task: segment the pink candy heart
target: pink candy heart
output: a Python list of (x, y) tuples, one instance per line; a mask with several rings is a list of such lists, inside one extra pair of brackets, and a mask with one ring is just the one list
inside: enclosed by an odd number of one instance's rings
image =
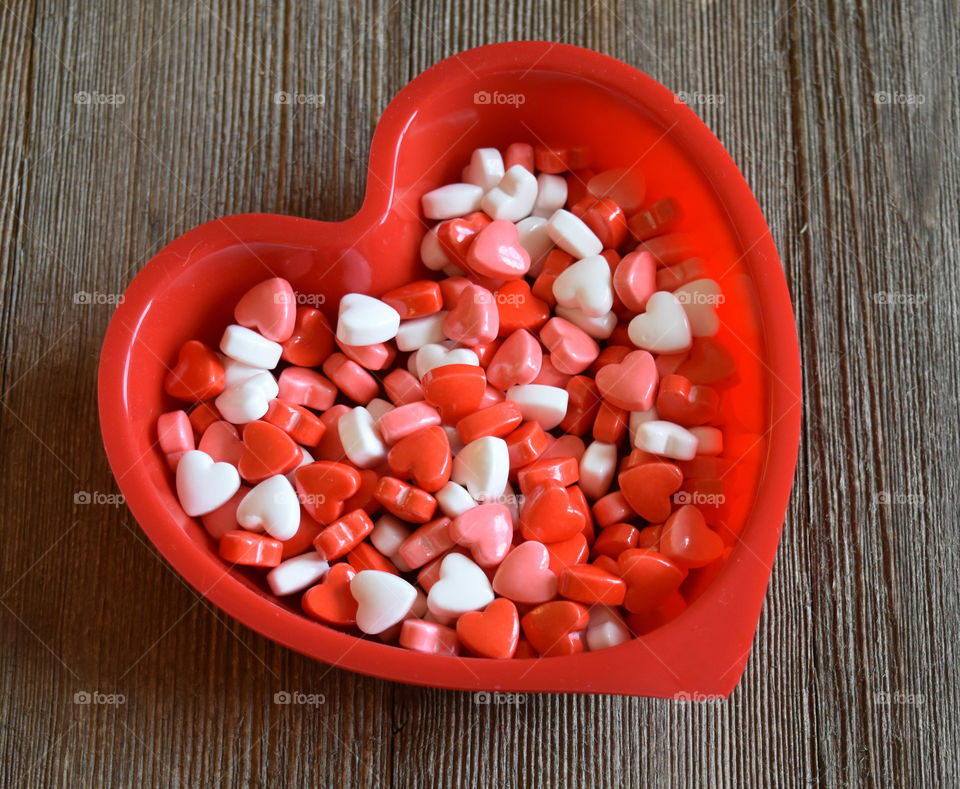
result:
[(644, 310), (648, 299), (656, 290), (656, 259), (649, 251), (637, 251), (628, 254), (623, 257), (613, 274), (613, 285), (617, 295), (623, 303), (625, 307), (634, 312), (640, 312)]
[(474, 346), (490, 342), (497, 337), (499, 326), (499, 314), (493, 294), (485, 288), (471, 284), (463, 289), (455, 306), (444, 319), (443, 332), (448, 338), (466, 346)]
[(541, 345), (531, 333), (524, 329), (518, 329), (511, 334), (496, 351), (486, 370), (487, 379), (490, 384), (504, 391), (515, 385), (523, 385), (532, 383), (540, 372), (543, 359)]
[(492, 567), (497, 565), (504, 559), (511, 547), (513, 535), (513, 522), (509, 509), (501, 504), (482, 504), (466, 511), (456, 518), (449, 527), (451, 537), (460, 545), (470, 548), (474, 561), (482, 567)]
[(613, 405), (631, 411), (647, 411), (653, 406), (658, 380), (658, 375), (655, 362), (651, 354), (641, 349), (630, 353), (618, 364), (608, 364), (599, 369), (595, 378), (596, 383), (604, 399)]
[(466, 262), (469, 268), (478, 275), (501, 280), (513, 280), (524, 276), (530, 267), (530, 254), (520, 245), (517, 227), (514, 223), (505, 219), (496, 219), (481, 230), (470, 246)]
[(599, 346), (586, 332), (563, 318), (553, 317), (545, 324), (540, 333), (541, 342), (551, 351), (551, 360), (556, 370), (562, 373), (574, 375), (583, 372), (599, 356)]
[(276, 342), (283, 342), (290, 338), (295, 328), (296, 312), (296, 300), (291, 285), (283, 278), (273, 278), (260, 283), (247, 291), (237, 304), (234, 313), (237, 323), (242, 326), (256, 330), (267, 339)]
[(520, 544), (509, 553), (500, 565), (494, 577), (493, 588), (497, 594), (518, 603), (531, 604), (540, 604), (553, 599), (557, 595), (558, 581), (557, 576), (549, 569), (550, 555), (545, 545), (536, 541), (527, 541)]

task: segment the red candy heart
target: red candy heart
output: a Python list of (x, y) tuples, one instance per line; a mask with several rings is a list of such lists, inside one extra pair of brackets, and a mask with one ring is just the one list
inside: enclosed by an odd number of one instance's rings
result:
[(350, 592), (350, 582), (357, 573), (348, 563), (339, 563), (331, 567), (323, 583), (316, 585), (305, 592), (302, 599), (302, 606), (307, 615), (326, 624), (342, 627), (355, 625), (358, 603)]
[(497, 598), (482, 611), (468, 612), (459, 617), (456, 624), (457, 635), (462, 645), (472, 653), (478, 656), (496, 659), (507, 659), (513, 657), (516, 652), (520, 629), (518, 612), (514, 603), (505, 598)]
[(256, 483), (273, 476), (291, 471), (302, 460), (302, 451), (292, 439), (280, 428), (263, 421), (255, 421), (247, 424), (243, 430), (244, 452), (237, 467), (241, 477), (248, 482)]
[(622, 208), (610, 198), (597, 198), (593, 196), (586, 196), (571, 207), (570, 211), (584, 222), (593, 232), (601, 242), (605, 249), (615, 249), (621, 246), (627, 236), (628, 230), (627, 220)]
[(317, 309), (305, 306), (297, 308), (293, 333), (283, 344), (282, 358), (292, 364), (302, 367), (315, 367), (321, 365), (334, 350), (334, 333), (325, 315)]
[(460, 364), (453, 364), (435, 368), (427, 372), (422, 381), (425, 399), (440, 410), (443, 422), (454, 425), (459, 419), (476, 410), (482, 401), (486, 386), (486, 378), (483, 370), (479, 366)]
[(644, 613), (653, 611), (660, 606), (675, 593), (684, 579), (685, 572), (664, 555), (655, 551), (638, 548), (634, 548), (622, 552), (617, 561), (617, 572), (627, 585), (627, 593), (624, 601), (626, 609), (633, 613)]
[(180, 349), (177, 363), (166, 377), (164, 385), (165, 391), (174, 398), (190, 402), (204, 401), (217, 396), (223, 391), (225, 384), (224, 369), (217, 356), (212, 350), (199, 341), (192, 340), (185, 343)]
[(589, 549), (586, 538), (583, 533), (578, 533), (566, 540), (550, 543), (546, 545), (550, 558), (550, 569), (559, 576), (563, 568), (580, 564), (586, 562), (589, 555)]
[(437, 236), (441, 249), (456, 265), (463, 269), (468, 269), (467, 257), (470, 246), (479, 232), (493, 221), (484, 212), (474, 212), (464, 217), (452, 219), (441, 223), (437, 228)]
[(399, 314), (401, 319), (409, 319), (434, 314), (440, 311), (443, 305), (443, 299), (439, 284), (431, 280), (418, 280), (389, 291), (382, 296), (381, 300), (396, 310)]
[(525, 539), (548, 543), (566, 540), (581, 532), (585, 525), (584, 515), (572, 500), (566, 488), (553, 481), (548, 481), (539, 485), (527, 495), (520, 515), (521, 533)]
[(660, 539), (660, 551), (679, 566), (691, 568), (702, 567), (718, 558), (724, 550), (724, 544), (722, 538), (707, 526), (702, 512), (694, 505), (688, 504), (681, 507), (670, 516), (664, 524)]
[(646, 411), (653, 407), (658, 378), (654, 357), (644, 349), (630, 352), (619, 364), (609, 364), (597, 371), (596, 382), (604, 399), (621, 408), (631, 411)]
[(725, 346), (713, 337), (694, 338), (688, 358), (676, 369), (676, 373), (685, 377), (695, 384), (708, 384), (718, 382), (728, 378), (735, 373), (735, 363), (732, 356)]
[(339, 462), (318, 461), (299, 468), (295, 473), (296, 487), (301, 503), (310, 515), (322, 524), (329, 524), (338, 518), (344, 510), (344, 501), (356, 494), (360, 487), (361, 481), (360, 473), (355, 469)]
[(413, 480), (417, 486), (431, 493), (437, 491), (449, 481), (452, 467), (452, 458), (450, 445), (445, 430), (437, 425), (421, 429), (397, 442), (390, 451), (387, 459), (392, 473), (399, 477)]
[(626, 585), (620, 577), (596, 566), (583, 564), (565, 568), (561, 571), (558, 589), (560, 595), (574, 601), (592, 605), (604, 605), (617, 606), (623, 602), (626, 591)]
[(715, 390), (705, 385), (694, 385), (684, 376), (674, 374), (665, 376), (661, 381), (656, 403), (658, 415), (662, 419), (684, 426), (692, 426), (701, 425), (710, 421), (716, 417), (719, 406), (719, 397)]
[(581, 631), (585, 630), (589, 622), (588, 609), (583, 605), (569, 601), (553, 601), (541, 605), (526, 614), (521, 621), (523, 632), (533, 648), (543, 657), (564, 656), (576, 654), (583, 651)]
[(621, 492), (633, 510), (644, 519), (653, 522), (662, 522), (670, 515), (672, 508), (671, 497), (680, 487), (683, 481), (683, 475), (676, 465), (656, 460), (652, 462), (635, 465), (621, 472), (618, 477)]
[(495, 299), (500, 319), (499, 336), (507, 337), (520, 328), (525, 330), (536, 332), (546, 323), (550, 316), (549, 306), (541, 299), (534, 296), (526, 280), (518, 279), (506, 283), (495, 292)]

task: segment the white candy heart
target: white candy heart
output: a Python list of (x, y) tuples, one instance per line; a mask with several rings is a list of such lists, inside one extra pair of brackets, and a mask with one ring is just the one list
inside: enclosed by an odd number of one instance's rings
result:
[(369, 537), (371, 544), (382, 554), (392, 560), (396, 556), (402, 543), (409, 537), (411, 531), (405, 524), (392, 514), (384, 514), (378, 518)]
[(210, 513), (222, 506), (236, 493), (240, 486), (239, 474), (234, 466), (225, 462), (214, 462), (210, 456), (199, 450), (190, 450), (182, 455), (176, 468), (176, 489), (181, 506), (187, 515), (194, 517)]
[(483, 570), (469, 558), (458, 553), (451, 553), (444, 558), (440, 566), (440, 578), (430, 589), (427, 599), (427, 605), (431, 614), (442, 619), (454, 618), (468, 612), (481, 610), (494, 600), (494, 594), (489, 581)]
[(283, 349), (280, 344), (267, 339), (257, 332), (245, 327), (237, 325), (231, 325), (226, 328), (220, 343), (220, 350), (227, 356), (239, 362), (253, 367), (265, 369), (273, 369), (279, 362)]
[(543, 173), (537, 177), (538, 193), (532, 212), (535, 217), (549, 218), (557, 210), (562, 208), (566, 202), (568, 193), (566, 179), (558, 175)]
[(504, 175), (504, 162), (499, 150), (495, 148), (482, 148), (474, 150), (469, 164), (462, 172), (462, 180), (467, 183), (474, 184), (481, 187), (485, 192), (497, 185)]
[(259, 373), (268, 373), (268, 370), (239, 362), (223, 354), (218, 354), (224, 369), (224, 375), (225, 389), (240, 383), (241, 383)]
[(435, 343), (429, 343), (419, 348), (413, 357), (415, 370), (411, 370), (417, 377), (422, 379), (424, 375), (431, 370), (444, 366), (454, 364), (465, 364), (479, 366), (479, 359), (474, 351), (464, 348), (456, 348), (450, 349), (443, 345)]
[(260, 372), (241, 382), (225, 389), (215, 400), (216, 408), (225, 420), (237, 425), (257, 420), (266, 414), (270, 401), (279, 395), (279, 387), (275, 378), (268, 372)]
[(434, 494), (440, 509), (444, 515), (450, 518), (455, 518), (470, 509), (477, 506), (477, 502), (463, 486), (455, 482), (448, 482)]
[(515, 402), (518, 406), (524, 419), (538, 422), (544, 430), (550, 430), (560, 424), (566, 414), (569, 400), (568, 392), (564, 389), (557, 387), (535, 384), (513, 386), (506, 392), (506, 399)]
[(425, 234), (421, 242), (420, 253), (423, 264), (428, 268), (435, 271), (441, 270), (451, 262), (442, 248), (440, 244), (437, 232), (439, 225), (436, 225)]
[(444, 186), (426, 193), (422, 198), (422, 206), (424, 215), (429, 219), (442, 220), (458, 217), (477, 211), (480, 207), (484, 192), (483, 188), (474, 184), (464, 183), (457, 183)]
[(651, 421), (660, 420), (655, 405), (648, 410), (641, 412), (630, 412), (628, 427), (629, 436), (631, 445), (636, 446), (636, 434), (637, 430), (641, 425)]
[(674, 423), (662, 420), (652, 420), (639, 425), (635, 433), (635, 447), (647, 452), (680, 460), (692, 460), (697, 453), (697, 439), (695, 435), (685, 428)]
[(447, 311), (441, 311), (434, 314), (402, 321), (395, 338), (398, 350), (404, 352), (417, 350), (428, 344), (437, 344), (444, 340), (445, 336), (442, 329), (442, 324), (448, 313)]
[(586, 639), (588, 650), (593, 651), (608, 648), (627, 642), (632, 638), (631, 632), (622, 618), (616, 610), (606, 606), (597, 605), (590, 608), (589, 621), (586, 631)]
[(593, 232), (584, 222), (569, 211), (561, 208), (554, 212), (548, 220), (548, 232), (551, 238), (560, 248), (578, 259), (600, 254), (603, 248), (601, 242)]
[(617, 470), (618, 458), (617, 445), (596, 441), (592, 441), (587, 447), (581, 458), (579, 467), (580, 471), (579, 485), (587, 498), (594, 500), (598, 499), (607, 493)]
[(524, 219), (516, 224), (520, 244), (529, 254), (531, 263), (526, 275), (531, 278), (537, 277), (542, 269), (549, 252), (554, 248), (554, 244), (547, 231), (547, 220), (537, 216), (532, 216)]
[(536, 177), (521, 165), (517, 164), (508, 169), (499, 183), (484, 195), (481, 202), (481, 207), (492, 219), (505, 219), (513, 222), (517, 222), (530, 215), (537, 197), (538, 187)]
[(388, 448), (384, 443), (378, 431), (374, 417), (364, 406), (357, 406), (339, 418), (337, 426), (344, 452), (350, 461), (360, 468), (370, 468), (377, 465), (386, 459)]
[(497, 498), (503, 495), (507, 483), (509, 471), (509, 455), (507, 446), (502, 438), (486, 436), (467, 443), (454, 459), (451, 478), (455, 482), (466, 487), (470, 495), (478, 502)]
[(329, 563), (315, 551), (311, 551), (286, 560), (271, 570), (266, 576), (268, 584), (275, 595), (282, 596), (296, 593), (322, 580), (329, 570)]
[(602, 316), (596, 317), (588, 316), (580, 308), (557, 306), (555, 310), (556, 314), (572, 323), (580, 328), (594, 339), (606, 339), (610, 337), (615, 329), (618, 321), (616, 314), (611, 311)]
[(692, 339), (690, 324), (683, 307), (672, 292), (658, 291), (651, 296), (647, 302), (645, 312), (634, 317), (628, 325), (628, 337), (637, 347), (656, 353), (675, 353), (689, 349)]
[(364, 294), (350, 293), (343, 296), (340, 302), (336, 335), (338, 341), (351, 346), (365, 346), (388, 341), (396, 336), (400, 322), (400, 317), (397, 311), (380, 300)]
[(696, 437), (698, 442), (696, 451), (698, 455), (704, 455), (713, 456), (721, 454), (723, 450), (723, 436), (721, 430), (717, 428), (708, 426), (689, 427), (690, 432)]
[(558, 276), (553, 285), (553, 292), (558, 304), (564, 307), (578, 308), (588, 317), (597, 318), (605, 316), (611, 311), (613, 304), (613, 292), (610, 268), (605, 258), (599, 254), (580, 259), (567, 268)]
[(673, 293), (684, 309), (690, 324), (692, 337), (702, 337), (715, 335), (719, 328), (719, 320), (716, 314), (716, 306), (724, 302), (724, 296), (718, 283), (711, 279), (704, 278), (691, 281), (676, 289)]
[(237, 521), (244, 528), (253, 531), (264, 531), (277, 540), (287, 540), (296, 535), (300, 525), (300, 504), (296, 491), (284, 475), (276, 475), (257, 484), (241, 501), (237, 509)]
[(363, 632), (369, 634), (379, 634), (403, 620), (411, 611), (417, 599), (417, 589), (398, 575), (378, 570), (362, 570), (350, 582), (350, 592), (358, 604), (356, 620), (358, 628)]

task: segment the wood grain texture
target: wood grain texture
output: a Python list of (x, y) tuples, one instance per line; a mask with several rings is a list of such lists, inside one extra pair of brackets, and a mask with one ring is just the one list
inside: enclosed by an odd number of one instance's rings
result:
[[(960, 14), (956, 0), (907, 3), (669, 0), (572, 2), (409, 0), (307, 4), (0, 0), (0, 193), (2, 549), (0, 553), (0, 786), (207, 785), (465, 786), (824, 785), (960, 786), (958, 501), (960, 340), (958, 250)], [(323, 666), (268, 642), (205, 603), (160, 559), (123, 506), (81, 503), (78, 494), (116, 491), (100, 443), (95, 401), (95, 366), (111, 305), (76, 303), (75, 293), (117, 295), (158, 248), (194, 225), (223, 214), (259, 210), (338, 220), (359, 208), (372, 129), (389, 99), (421, 69), (465, 47), (521, 37), (582, 44), (623, 59), (687, 96), (740, 166), (764, 210), (782, 256), (797, 315), (804, 365), (805, 421), (797, 478), (774, 574), (747, 671), (730, 701), (698, 704), (605, 697), (536, 695), (516, 705), (477, 705), (470, 694), (399, 686)], [(274, 704), (273, 695), (283, 690), (324, 695), (318, 707)], [(124, 704), (76, 704), (75, 693), (123, 694)], [(278, 91), (324, 97), (321, 105), (277, 105)], [(97, 102), (111, 93), (125, 97), (119, 106)]]

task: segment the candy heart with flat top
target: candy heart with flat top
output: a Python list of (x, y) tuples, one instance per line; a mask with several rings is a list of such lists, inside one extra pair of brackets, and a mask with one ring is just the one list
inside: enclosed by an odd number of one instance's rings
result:
[(180, 503), (187, 515), (194, 517), (212, 512), (227, 502), (240, 487), (240, 478), (236, 468), (230, 464), (222, 462), (214, 462), (210, 456), (200, 450), (189, 450), (182, 455), (177, 466), (176, 475), (176, 488)]
[(670, 354), (690, 349), (692, 338), (690, 323), (683, 306), (674, 294), (664, 291), (657, 291), (647, 300), (645, 312), (634, 317), (630, 322), (628, 328), (629, 339), (638, 347), (652, 352)]
[(440, 578), (430, 589), (427, 599), (428, 610), (435, 616), (446, 619), (460, 616), (465, 613), (484, 609), (495, 597), (486, 574), (477, 564), (467, 557), (457, 553), (450, 553), (442, 561), (440, 567)]

